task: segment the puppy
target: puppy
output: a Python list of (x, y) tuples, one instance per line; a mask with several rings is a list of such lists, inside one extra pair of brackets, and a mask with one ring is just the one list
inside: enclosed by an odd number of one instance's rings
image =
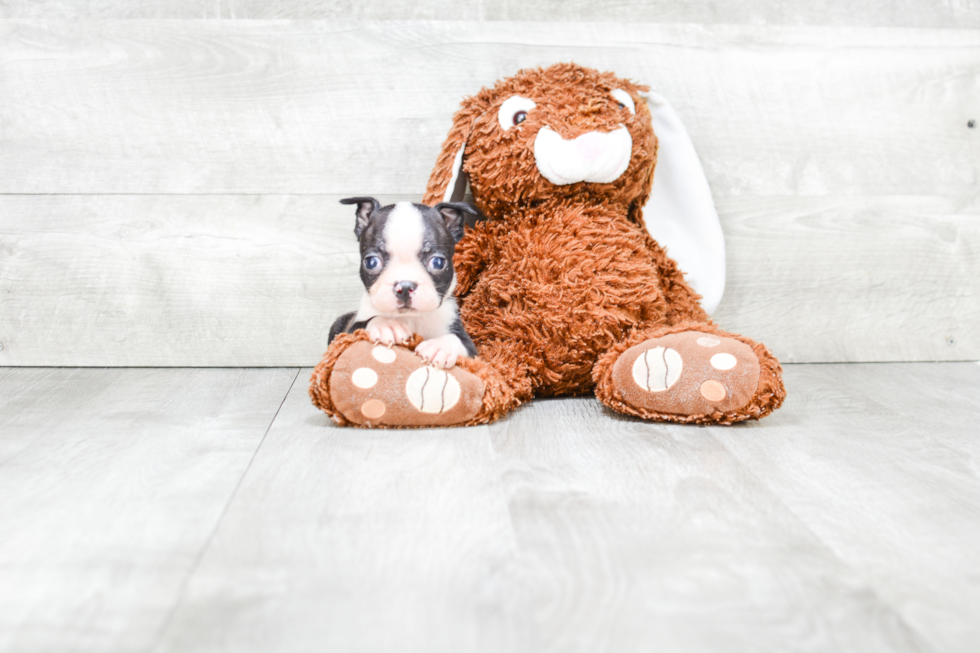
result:
[(335, 321), (330, 330), (329, 341), (339, 334), (365, 328), (373, 341), (388, 345), (405, 342), (415, 333), (425, 339), (415, 348), (415, 353), (434, 366), (452, 368), (460, 356), (476, 356), (476, 348), (461, 323), (453, 293), (456, 283), (452, 260), (456, 243), (463, 237), (466, 213), (477, 217), (477, 211), (467, 203), (443, 202), (434, 207), (404, 202), (383, 207), (371, 196), (341, 199), (342, 204), (356, 204), (356, 225), (354, 231), (360, 243), (360, 274), (365, 290), (358, 310), (343, 315)]

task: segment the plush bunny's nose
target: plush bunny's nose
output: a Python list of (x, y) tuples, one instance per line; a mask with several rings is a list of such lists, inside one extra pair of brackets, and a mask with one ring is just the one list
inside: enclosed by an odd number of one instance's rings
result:
[(599, 132), (589, 132), (573, 140), (576, 149), (588, 162), (593, 162), (601, 156), (606, 149), (607, 142)]
[(591, 131), (567, 141), (554, 130), (546, 126), (540, 129), (535, 138), (534, 151), (537, 168), (547, 180), (557, 185), (566, 185), (580, 182), (609, 183), (616, 180), (628, 168), (632, 152), (632, 138), (628, 129), (624, 125), (611, 132)]

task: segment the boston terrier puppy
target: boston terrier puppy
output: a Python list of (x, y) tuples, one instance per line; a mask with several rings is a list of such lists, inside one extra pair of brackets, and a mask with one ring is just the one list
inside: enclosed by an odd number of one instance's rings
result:
[(356, 225), (354, 231), (360, 245), (360, 274), (365, 290), (358, 310), (342, 315), (330, 328), (329, 341), (339, 334), (365, 328), (373, 341), (389, 345), (406, 342), (414, 333), (425, 339), (414, 349), (428, 364), (445, 368), (452, 368), (460, 356), (476, 356), (476, 348), (461, 323), (453, 293), (456, 283), (453, 262), (455, 244), (463, 237), (465, 214), (478, 215), (476, 210), (467, 203), (445, 202), (432, 207), (405, 201), (383, 207), (371, 196), (340, 199), (341, 204), (356, 204)]

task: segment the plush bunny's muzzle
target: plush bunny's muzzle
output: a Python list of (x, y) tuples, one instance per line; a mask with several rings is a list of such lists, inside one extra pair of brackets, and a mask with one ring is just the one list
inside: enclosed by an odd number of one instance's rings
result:
[(631, 160), (633, 142), (629, 131), (624, 125), (611, 132), (590, 131), (571, 140), (564, 140), (557, 132), (546, 126), (540, 129), (534, 140), (534, 154), (537, 167), (542, 176), (555, 185), (566, 185), (580, 182), (609, 183), (619, 178), (627, 169)]

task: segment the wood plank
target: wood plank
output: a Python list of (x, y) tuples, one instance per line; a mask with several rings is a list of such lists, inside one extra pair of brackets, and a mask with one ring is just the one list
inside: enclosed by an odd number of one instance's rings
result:
[(329, 326), (340, 313), (356, 305), (362, 287), (357, 276), (358, 257), (351, 209), (338, 204), (339, 197), (263, 196), (0, 196), (0, 214), (6, 215), (2, 249), (10, 254), (0, 259), (0, 296), (4, 301), (0, 319), (0, 365), (274, 366), (286, 359), (313, 366), (326, 349)]
[(927, 197), (825, 198), (806, 197), (732, 198), (718, 202), (727, 244), (727, 289), (714, 318), (726, 328), (763, 341), (785, 362), (980, 360), (980, 209), (977, 196), (952, 200)]
[[(714, 428), (650, 424), (612, 414), (587, 397), (535, 401), (490, 427), (404, 431), (341, 430), (308, 404), (307, 370), (0, 370), (0, 634), (0, 650), (21, 651), (426, 651), (630, 651), (656, 646), (663, 651), (973, 651), (980, 621), (980, 571), (974, 549), (980, 530), (980, 448), (973, 426), (980, 403), (980, 364), (794, 365), (785, 370), (790, 395), (784, 408), (761, 422)], [(256, 454), (261, 435), (294, 376), (288, 396)]]
[[(326, 348), (328, 328), (336, 316), (355, 307), (361, 292), (350, 208), (339, 204), (340, 195), (316, 196), (0, 196), (0, 212), (5, 222), (0, 238), (0, 365), (129, 365), (294, 366), (315, 364)], [(980, 203), (931, 197), (783, 198), (732, 197), (718, 203), (728, 244), (728, 289), (715, 318), (723, 326), (766, 342), (784, 362), (953, 360), (980, 359)], [(382, 195), (384, 202), (418, 197)]]
[(839, 0), (821, 0), (772, 3), (760, 0), (731, 3), (702, 0), (680, 3), (663, 0), (542, 0), (532, 3), (508, 0), (429, 0), (408, 3), (395, 0), (373, 0), (369, 2), (338, 2), (334, 0), (279, 0), (273, 3), (257, 0), (144, 0), (137, 3), (120, 0), (0, 0), (0, 18), (67, 19), (362, 19), (504, 20), (561, 22), (572, 21), (599, 21), (724, 23), (863, 26), (980, 28), (980, 4), (972, 0), (936, 3), (923, 0), (896, 2), (884, 0), (856, 3)]
[(959, 195), (973, 193), (980, 174), (980, 130), (966, 127), (980, 101), (980, 88), (973, 82), (980, 67), (980, 31), (953, 30), (616, 23), (541, 23), (413, 21), (0, 21), (0, 193), (421, 193), (459, 99), (521, 68), (570, 59), (652, 84), (674, 103), (703, 159), (715, 195)]
[(774, 429), (754, 429), (749, 433), (717, 428), (709, 430), (756, 480), (776, 495), (837, 556), (869, 582), (876, 594), (939, 651), (974, 651), (980, 638), (980, 562), (975, 549), (980, 536), (980, 443), (976, 435), (976, 417), (980, 412), (980, 366), (975, 363), (941, 364), (793, 366), (788, 373), (789, 398)]
[(513, 533), (486, 428), (368, 431), (338, 428), (310, 404), (305, 381), (312, 370), (303, 370), (288, 397), (208, 549), (188, 583), (183, 598), (153, 651), (227, 651), (526, 651), (520, 644), (521, 603), (514, 600), (513, 584), (520, 581), (509, 574), (514, 556)]
[(0, 651), (144, 651), (172, 609), (184, 581), (214, 529), (296, 375), (296, 370), (81, 370), (0, 368), (0, 571)]
[(766, 650), (913, 650), (974, 651), (980, 632), (980, 565), (975, 550), (980, 531), (980, 474), (974, 417), (980, 409), (980, 365), (960, 364), (789, 366), (786, 371), (789, 398), (783, 409), (763, 421), (732, 427), (663, 426), (619, 417), (587, 398), (536, 401), (490, 429), (508, 494), (535, 627), (543, 636), (538, 651), (624, 651), (657, 641), (658, 651)]

